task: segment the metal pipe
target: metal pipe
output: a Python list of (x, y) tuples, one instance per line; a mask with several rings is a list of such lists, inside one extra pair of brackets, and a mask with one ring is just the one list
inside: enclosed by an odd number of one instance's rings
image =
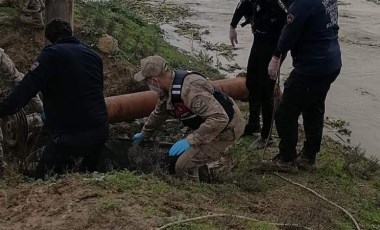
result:
[(213, 81), (212, 83), (214, 87), (225, 93), (235, 100), (246, 100), (248, 97), (248, 90), (246, 87), (246, 78), (244, 77), (234, 77), (236, 78), (231, 78), (220, 80)]
[[(136, 119), (148, 116), (154, 109), (158, 99), (157, 93), (153, 91), (145, 91), (141, 92), (116, 96), (105, 98), (106, 102), (108, 113), (110, 123), (114, 123), (126, 121), (130, 121)], [(247, 99), (248, 95), (248, 91), (245, 85), (246, 78), (242, 77), (236, 77), (238, 78), (233, 78), (214, 81), (213, 83), (214, 87), (224, 92), (234, 99), (237, 100), (243, 100)]]

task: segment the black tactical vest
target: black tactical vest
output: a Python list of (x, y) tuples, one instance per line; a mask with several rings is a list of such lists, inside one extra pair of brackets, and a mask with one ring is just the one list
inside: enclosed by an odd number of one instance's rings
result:
[[(190, 74), (195, 74), (199, 75), (203, 77), (204, 76), (196, 72), (177, 70), (179, 71), (175, 71), (175, 75), (173, 81), (171, 93), (171, 98), (172, 96), (171, 102), (174, 108), (174, 109), (168, 111), (170, 115), (177, 119), (181, 120), (184, 125), (194, 130), (198, 129), (200, 125), (204, 122), (204, 119), (197, 115), (191, 112), (189, 108), (186, 107), (181, 97), (183, 83), (186, 76)], [(222, 92), (215, 89), (213, 95), (217, 101), (221, 104), (227, 114), (229, 118), (229, 122), (233, 119), (234, 113), (233, 103), (229, 97)]]
[(282, 29), (286, 22), (286, 17), (287, 13), (286, 4), (290, 0), (284, 0), (286, 1), (280, 0), (251, 0), (250, 5), (243, 16), (246, 18), (246, 23), (243, 23), (244, 25), (250, 23), (252, 27), (252, 32), (255, 33), (268, 34), (272, 34), (279, 35)]

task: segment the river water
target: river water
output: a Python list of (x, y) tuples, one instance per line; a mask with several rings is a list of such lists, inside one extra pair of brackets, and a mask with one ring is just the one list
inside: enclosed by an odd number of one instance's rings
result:
[[(349, 128), (352, 132), (350, 142), (354, 145), (361, 144), (367, 151), (368, 156), (373, 155), (380, 158), (380, 34), (380, 5), (363, 0), (341, 0), (339, 4), (340, 43), (342, 51), (343, 67), (340, 75), (332, 86), (326, 101), (326, 116), (340, 118), (350, 123)], [(206, 42), (230, 44), (228, 36), (230, 19), (239, 0), (167, 0), (166, 3), (171, 3), (189, 7), (193, 15), (187, 21), (204, 27), (209, 33), (201, 36), (202, 41), (198, 42), (179, 35), (175, 31), (175, 24), (161, 24), (162, 29), (166, 31), (167, 39), (170, 43), (182, 49), (196, 54), (203, 48), (199, 45)], [(236, 63), (245, 68), (253, 39), (249, 26), (245, 27), (237, 29), (239, 44), (234, 52), (238, 55), (232, 60), (227, 60), (213, 51), (208, 51), (209, 55), (214, 56), (214, 61), (218, 60), (223, 66)], [(290, 54), (282, 67), (281, 74), (286, 76), (292, 71)], [(234, 75), (230, 72), (229, 76)]]

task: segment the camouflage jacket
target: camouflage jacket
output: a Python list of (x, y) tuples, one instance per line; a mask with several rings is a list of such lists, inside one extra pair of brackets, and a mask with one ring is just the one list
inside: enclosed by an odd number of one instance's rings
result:
[[(204, 119), (204, 122), (186, 138), (192, 146), (210, 143), (212, 141), (223, 135), (223, 132), (237, 122), (229, 122), (229, 118), (224, 109), (217, 100), (213, 97), (214, 88), (210, 81), (199, 75), (195, 74), (190, 74), (185, 79), (183, 83), (181, 97), (185, 105), (190, 111)], [(150, 138), (155, 130), (161, 126), (169, 116), (168, 110), (172, 110), (173, 106), (171, 100), (171, 95), (169, 93), (160, 95), (154, 111), (151, 114), (143, 127), (142, 134), (145, 138)], [(240, 110), (235, 116), (241, 116)], [(234, 110), (238, 109), (236, 105), (234, 105)], [(231, 127), (232, 132), (235, 128)], [(168, 92), (172, 92), (170, 88)]]
[[(2, 99), (9, 95), (12, 89), (17, 83), (21, 81), (24, 76), (24, 74), (18, 71), (14, 63), (10, 58), (4, 51), (4, 50), (0, 48), (0, 99)], [(37, 112), (43, 112), (43, 107), (42, 102), (38, 95), (35, 96), (37, 97), (35, 97), (31, 100), (32, 104)]]

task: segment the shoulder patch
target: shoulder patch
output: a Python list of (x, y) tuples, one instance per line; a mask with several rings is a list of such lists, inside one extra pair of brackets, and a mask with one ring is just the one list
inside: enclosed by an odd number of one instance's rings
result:
[(37, 62), (35, 62), (30, 66), (29, 71), (33, 71), (34, 70), (39, 66), (39, 62), (35, 61)]
[(294, 18), (295, 17), (291, 14), (288, 14), (287, 17), (287, 24), (289, 24), (293, 22)]
[(205, 101), (201, 99), (203, 98), (199, 98), (194, 102), (193, 106), (194, 112), (200, 114), (204, 113), (208, 108), (208, 105), (204, 102)]

